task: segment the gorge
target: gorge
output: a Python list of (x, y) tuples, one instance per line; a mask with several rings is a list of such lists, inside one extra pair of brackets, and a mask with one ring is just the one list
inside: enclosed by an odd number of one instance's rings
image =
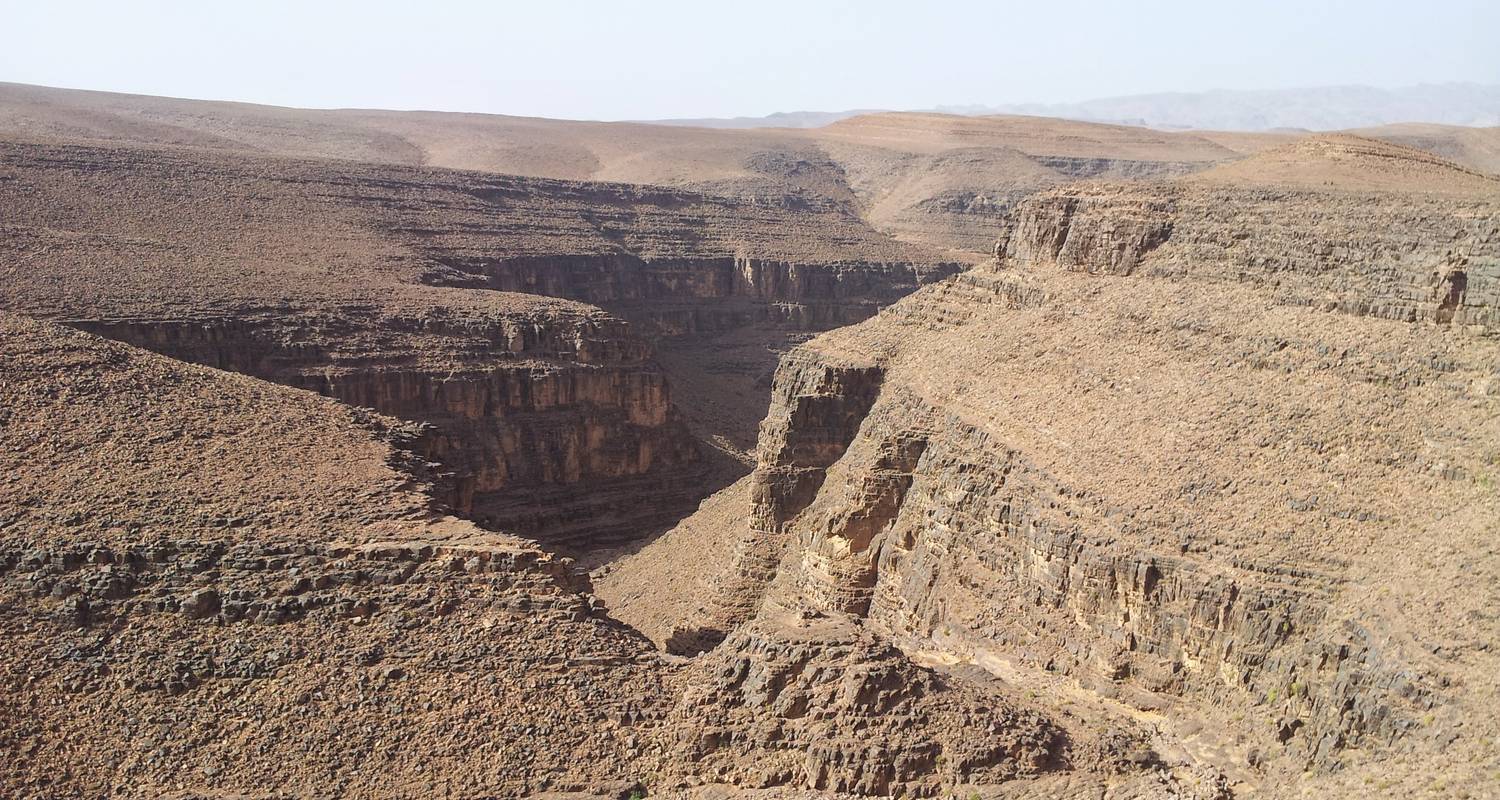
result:
[[(0, 103), (46, 125), (0, 124), (0, 607), (8, 637), (0, 667), (8, 758), (0, 779), (20, 796), (192, 797), (459, 796), (1297, 797), (1403, 793), (1417, 798), (1494, 785), (1497, 617), (1500, 432), (1500, 177), (1423, 149), (1360, 135), (1182, 133), (1028, 118), (876, 113), (813, 130), (751, 132), (393, 112), (306, 112), (162, 100), (0, 88)], [(159, 129), (124, 124), (122, 108), (148, 110)]]

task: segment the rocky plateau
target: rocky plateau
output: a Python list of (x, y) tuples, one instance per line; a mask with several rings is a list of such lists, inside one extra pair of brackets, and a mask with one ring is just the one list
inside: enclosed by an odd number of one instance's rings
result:
[(0, 794), (21, 798), (648, 797), (1271, 798), (1500, 796), (1500, 615), (1500, 181), (1486, 155), (1491, 130), (1417, 126), (1335, 134), (1176, 132), (1023, 117), (869, 114), (810, 129), (723, 130), (415, 112), (311, 111), (46, 89), (0, 84), (0, 745)]

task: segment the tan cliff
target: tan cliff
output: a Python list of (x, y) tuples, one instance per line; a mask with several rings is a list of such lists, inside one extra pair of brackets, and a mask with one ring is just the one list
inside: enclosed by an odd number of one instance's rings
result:
[[(413, 446), (449, 473), (445, 495), (455, 510), (497, 527), (569, 546), (589, 546), (637, 536), (678, 519), (704, 491), (698, 444), (673, 405), (668, 379), (646, 337), (728, 330), (817, 330), (865, 318), (919, 285), (952, 273), (962, 265), (885, 238), (833, 210), (747, 203), (683, 191), (363, 167), (272, 159), (249, 161), (202, 153), (11, 142), (0, 188), (13, 212), (7, 219), (4, 307), (55, 319), (185, 360), (275, 380), (430, 425)], [(195, 176), (179, 188), (172, 208), (130, 204), (130, 197), (157, 196), (183, 172)], [(691, 241), (673, 232), (694, 229)]]
[(0, 768), (7, 790), (21, 795), (143, 797), (244, 794), (404, 796), (452, 791), (522, 794), (552, 789), (627, 794), (657, 768), (656, 732), (673, 698), (672, 673), (641, 636), (597, 614), (586, 584), (565, 561), (519, 538), (487, 531), (432, 509), (426, 466), (398, 448), (413, 426), (308, 393), (177, 361), (69, 329), (0, 314), (0, 452), (8, 501), (0, 509), (0, 594), (6, 645), (0, 649), (0, 738), (11, 755)]
[[(753, 475), (737, 491), (746, 525), (726, 525), (712, 547), (729, 566), (701, 576), (698, 603), (657, 605), (643, 588), (702, 523), (693, 518), (605, 576), (600, 590), (614, 609), (670, 650), (712, 646), (720, 632), (827, 616), (879, 633), (917, 660), (976, 665), (1001, 684), (1049, 687), (1051, 713), (1078, 708), (1092, 725), (1146, 726), (1151, 749), (1176, 781), (1207, 768), (1236, 789), (1271, 796), (1343, 791), (1382, 780), (1421, 790), (1432, 773), (1419, 766), (1437, 758), (1453, 783), (1482, 784), (1492, 685), (1485, 677), (1494, 627), (1482, 610), (1494, 593), (1465, 577), (1469, 557), (1492, 574), (1493, 455), (1497, 434), (1493, 283), (1496, 195), (1469, 191), (1465, 175), (1435, 196), (1404, 197), (1382, 183), (1329, 190), (1213, 182), (1211, 172), (1155, 187), (1096, 186), (1053, 191), (1021, 204), (992, 264), (916, 292), (869, 321), (821, 336), (782, 360)], [(716, 660), (751, 646), (732, 633), (711, 653)], [(699, 514), (734, 515), (708, 503)]]

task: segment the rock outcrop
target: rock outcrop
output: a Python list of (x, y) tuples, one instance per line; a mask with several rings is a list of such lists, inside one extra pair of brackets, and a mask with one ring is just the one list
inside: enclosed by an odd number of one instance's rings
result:
[(1165, 185), (1086, 184), (1039, 195), (1020, 210), (1002, 242), (1001, 259), (1043, 261), (1086, 272), (1120, 274), (1146, 269), (1156, 276), (1223, 282), (1248, 282), (1272, 288), (1278, 302), (1398, 320), (1495, 327), (1500, 275), (1500, 233), (1494, 217), (1493, 198), (1500, 194), (1500, 179), (1475, 173), (1421, 151), (1342, 135), (1301, 142)]
[(995, 783), (1057, 769), (1068, 745), (1062, 731), (1037, 712), (1021, 708), (1011, 697), (915, 666), (901, 652), (845, 616), (783, 613), (762, 615), (692, 665), (683, 699), (667, 719), (679, 735), (674, 751), (708, 780), (753, 788), (786, 786), (865, 796), (933, 796), (950, 786), (974, 783)]
[[(735, 328), (817, 330), (863, 319), (919, 285), (956, 271), (961, 265), (881, 236), (831, 206), (746, 202), (682, 191), (281, 160), (256, 160), (180, 151), (9, 143), (1, 195), (11, 210), (2, 253), (25, 268), (7, 273), (3, 307), (68, 323), (177, 358), (304, 388), (430, 426), (412, 445), (450, 474), (443, 496), (457, 512), (561, 546), (585, 549), (639, 536), (679, 520), (708, 489), (696, 439), (684, 424), (647, 337)], [(177, 197), (190, 214), (128, 204), (128, 196)], [(183, 171), (196, 175), (186, 187), (176, 180)]]
[(0, 740), (11, 755), (0, 767), (0, 781), (16, 796), (320, 796), (328, 793), (386, 797), (451, 793), (509, 795), (559, 790), (623, 796), (661, 770), (660, 723), (674, 703), (673, 672), (638, 634), (602, 616), (568, 562), (514, 537), (488, 532), (430, 509), (424, 466), (393, 446), (412, 426), (303, 392), (183, 363), (67, 329), (0, 314), (0, 457), (6, 480), (0, 511), (0, 608), (7, 644), (0, 653)]
[[(845, 620), (898, 644), (910, 657), (974, 664), (1008, 685), (1048, 686), (1085, 705), (1091, 731), (1124, 720), (1157, 719), (1152, 757), (1175, 769), (1208, 769), (1210, 795), (1236, 782), (1278, 797), (1390, 779), (1384, 765), (1436, 759), (1464, 781), (1482, 782), (1483, 745), (1460, 732), (1494, 698), (1479, 663), (1489, 663), (1487, 597), (1449, 558), (1491, 560), (1496, 361), (1487, 278), (1497, 237), (1494, 199), (1465, 191), (1414, 197), (1378, 187), (1323, 190), (1228, 185), (1207, 174), (1155, 187), (1072, 187), (1022, 203), (992, 265), (917, 291), (867, 322), (818, 337), (783, 360), (745, 501), (748, 523), (717, 551), (736, 566), (704, 576), (701, 605), (679, 609), (680, 621), (650, 619), (660, 644), (693, 652), (742, 619), (747, 632), (791, 614)], [(722, 662), (758, 648), (733, 631), (706, 657)], [(1413, 787), (1423, 780), (1418, 769), (1396, 773)], [(1223, 730), (1226, 741), (1204, 742), (1203, 729)]]
[[(344, 343), (312, 340), (294, 319), (268, 315), (227, 320), (125, 322), (77, 320), (74, 326), (184, 360), (277, 381), (428, 425), (409, 445), (447, 472), (442, 495), (458, 513), (481, 518), (500, 530), (526, 531), (560, 545), (639, 535), (641, 528), (672, 521), (692, 495), (682, 479), (699, 455), (673, 410), (664, 374), (651, 361), (649, 346), (632, 336), (621, 321), (587, 308), (557, 304), (544, 311), (487, 316), (384, 314), (351, 314), (329, 322), (377, 341), (378, 362)], [(429, 362), (422, 352), (461, 355), (468, 363)], [(568, 488), (587, 483), (594, 489), (571, 503)]]
[(568, 298), (600, 306), (633, 321), (647, 335), (676, 336), (744, 328), (820, 331), (858, 322), (919, 287), (960, 271), (961, 263), (803, 263), (745, 257), (646, 259), (635, 256), (600, 256), (511, 258), (447, 263), (449, 267), (476, 278), (462, 281), (461, 285)]

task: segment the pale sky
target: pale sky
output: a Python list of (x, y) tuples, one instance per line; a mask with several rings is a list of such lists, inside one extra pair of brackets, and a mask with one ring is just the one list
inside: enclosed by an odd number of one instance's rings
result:
[(1353, 84), (1387, 87), (1453, 81), (1500, 84), (1500, 0), (1154, 0), (1079, 2), (1028, 0), (819, 2), (815, 0), (502, 2), (467, 0), (328, 2), (0, 0), (0, 81), (309, 107), (428, 109), (598, 119), (757, 115), (779, 111), (1072, 101), (1141, 92), (1284, 88)]

